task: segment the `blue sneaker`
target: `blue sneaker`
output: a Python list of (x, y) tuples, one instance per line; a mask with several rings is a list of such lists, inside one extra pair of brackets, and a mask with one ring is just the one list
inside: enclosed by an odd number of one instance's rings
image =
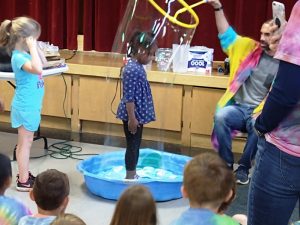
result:
[(244, 185), (248, 184), (250, 180), (249, 177), (249, 170), (242, 166), (239, 166), (235, 172), (236, 182), (238, 184)]

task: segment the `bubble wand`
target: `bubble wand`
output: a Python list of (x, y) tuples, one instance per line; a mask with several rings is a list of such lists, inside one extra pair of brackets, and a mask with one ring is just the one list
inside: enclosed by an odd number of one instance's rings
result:
[[(203, 0), (190, 6), (183, 0), (178, 0), (178, 1), (183, 7), (182, 9), (178, 10), (174, 16), (169, 15), (169, 14), (156, 3), (155, 0), (148, 0), (151, 5), (165, 17), (171, 22), (179, 26), (190, 29), (196, 28), (199, 23), (199, 19), (197, 15), (193, 9), (192, 8), (207, 2), (207, 0)], [(184, 11), (188, 11), (194, 19), (195, 21), (196, 22), (192, 24), (188, 24), (177, 20), (178, 15), (181, 13), (186, 12)]]

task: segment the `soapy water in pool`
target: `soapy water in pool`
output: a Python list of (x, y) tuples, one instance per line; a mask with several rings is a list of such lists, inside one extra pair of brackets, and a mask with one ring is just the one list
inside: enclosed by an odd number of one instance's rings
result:
[[(162, 180), (167, 181), (167, 180), (171, 181), (175, 179), (178, 179), (183, 177), (182, 175), (174, 174), (174, 173), (164, 169), (151, 167), (152, 166), (146, 166), (144, 167), (138, 167), (137, 170), (137, 174), (140, 178), (141, 179)], [(126, 170), (124, 166), (114, 166), (107, 170), (101, 171), (94, 175), (101, 177), (105, 179), (110, 179), (121, 180), (125, 178)]]

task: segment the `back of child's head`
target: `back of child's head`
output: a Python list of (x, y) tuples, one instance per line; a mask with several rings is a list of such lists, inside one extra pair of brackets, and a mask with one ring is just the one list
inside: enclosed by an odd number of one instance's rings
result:
[(38, 207), (44, 210), (53, 210), (57, 209), (61, 206), (65, 199), (69, 195), (70, 189), (69, 184), (69, 180), (66, 174), (59, 171), (55, 169), (49, 169), (37, 175), (35, 180), (32, 192), (35, 201)]
[(0, 154), (0, 190), (2, 190), (4, 189), (8, 179), (10, 179), (12, 176), (12, 170), (11, 163), (9, 157), (1, 153)]
[(130, 57), (137, 55), (141, 49), (148, 52), (149, 53), (152, 47), (157, 45), (154, 39), (154, 35), (150, 32), (146, 32), (136, 31), (131, 38), (131, 40), (130, 40), (127, 52), (127, 55)]
[(125, 190), (118, 201), (115, 210), (112, 220), (110, 225), (156, 225), (157, 223), (156, 205), (151, 193), (146, 187), (139, 185), (135, 185), (137, 186), (132, 186)]
[(41, 31), (41, 27), (39, 23), (33, 19), (28, 17), (18, 17), (11, 20), (5, 20), (1, 23), (0, 30), (0, 46), (4, 46), (7, 47), (8, 51), (12, 51), (14, 49), (15, 45), (20, 39), (21, 38), (26, 38), (30, 36), (37, 38), (40, 36)]
[(198, 205), (208, 204), (214, 207), (220, 207), (221, 205), (226, 199), (231, 191), (235, 189), (235, 181), (234, 176), (232, 172), (225, 163), (216, 153), (212, 152), (206, 152), (208, 153), (203, 153), (193, 158), (186, 166), (184, 172), (184, 178), (183, 185), (188, 197), (191, 204)]
[(61, 214), (58, 216), (56, 218), (50, 225), (86, 225), (86, 224), (82, 219), (75, 215), (73, 214), (68, 213), (64, 214)]

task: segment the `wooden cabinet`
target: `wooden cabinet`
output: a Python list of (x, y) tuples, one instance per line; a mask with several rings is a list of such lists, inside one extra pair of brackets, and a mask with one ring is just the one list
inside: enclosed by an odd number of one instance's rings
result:
[(63, 75), (60, 75), (56, 76), (48, 77), (44, 79), (45, 83), (45, 93), (43, 102), (42, 115), (48, 116), (63, 117), (70, 118), (71, 114), (71, 76)]
[[(63, 75), (45, 78), (45, 93), (42, 114), (41, 126), (69, 130), (76, 133), (85, 132), (99, 133), (109, 136), (123, 136), (122, 122), (116, 118), (112, 111), (116, 113), (120, 98), (120, 81), (117, 86), (121, 62), (119, 57), (109, 58), (108, 54), (78, 52), (76, 56), (68, 61), (69, 71)], [(223, 94), (227, 85), (228, 78), (215, 73), (211, 75), (179, 74), (154, 70), (147, 71), (153, 97), (156, 115), (156, 121), (145, 125), (143, 139), (180, 144), (187, 146), (211, 149), (210, 135), (212, 131), (214, 114), (217, 102)], [(4, 99), (6, 107), (6, 112), (0, 116), (0, 122), (10, 122), (9, 111), (14, 89), (5, 81), (0, 81), (0, 97)], [(235, 152), (241, 152), (244, 143), (244, 139), (237, 139), (232, 146)], [(70, 58), (66, 54), (64, 58)]]
[[(86, 120), (110, 123), (121, 124), (120, 120), (116, 119), (115, 113), (117, 112), (118, 105), (120, 101), (120, 80), (117, 87), (118, 79), (109, 78), (81, 77), (79, 84), (79, 120)], [(151, 83), (151, 87), (156, 115), (156, 121), (148, 124), (145, 127), (169, 130), (177, 131), (181, 131), (181, 120), (182, 98), (182, 86), (178, 85), (163, 84), (157, 83)]]
[(207, 88), (193, 87), (192, 94), (192, 102), (191, 109), (192, 113), (191, 126), (191, 133), (197, 134), (210, 135), (212, 131), (213, 123), (213, 119), (217, 103), (223, 94), (224, 94), (225, 90), (212, 88)]

